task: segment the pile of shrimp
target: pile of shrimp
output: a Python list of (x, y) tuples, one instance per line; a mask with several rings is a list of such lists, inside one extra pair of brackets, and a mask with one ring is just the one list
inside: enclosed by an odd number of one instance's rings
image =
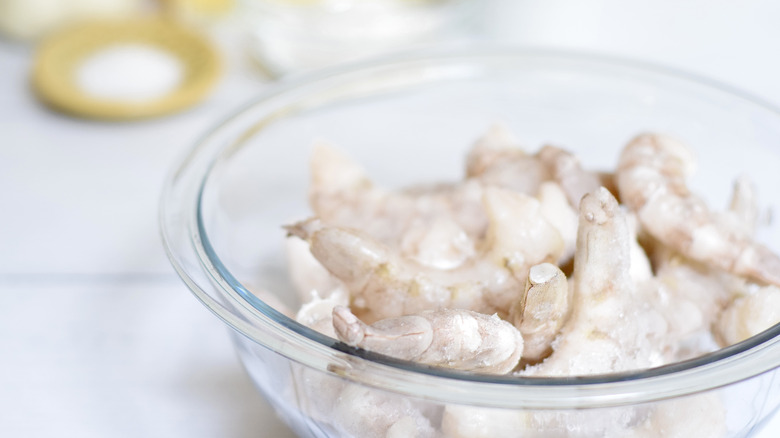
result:
[[(687, 146), (666, 135), (648, 133), (632, 138), (620, 152), (614, 171), (586, 170), (571, 152), (548, 145), (531, 154), (522, 148), (504, 126), (494, 126), (474, 145), (466, 157), (464, 181), (399, 190), (384, 189), (370, 179), (363, 168), (339, 150), (324, 144), (314, 146), (309, 200), (314, 216), (286, 227), (290, 275), (304, 303), (295, 316), (298, 322), (351, 346), (418, 363), (478, 373), (529, 377), (582, 376), (645, 369), (691, 358), (754, 336), (780, 321), (780, 258), (753, 238), (764, 217), (753, 185), (745, 176), (736, 180), (729, 204), (724, 210), (712, 210), (686, 185), (696, 161)], [(578, 431), (569, 426), (579, 419), (561, 414), (500, 411), (452, 405), (437, 412), (354, 385), (332, 382), (315, 392), (300, 389), (314, 400), (319, 418), (330, 423), (343, 436), (482, 437), (523, 436), (524, 431), (534, 431), (535, 436), (650, 436), (660, 422), (671, 431), (681, 407), (660, 405), (654, 411), (622, 410)], [(686, 435), (715, 437), (724, 434), (723, 416), (716, 397), (702, 396), (708, 418), (695, 428), (682, 421)], [(367, 409), (366, 396), (380, 408)]]

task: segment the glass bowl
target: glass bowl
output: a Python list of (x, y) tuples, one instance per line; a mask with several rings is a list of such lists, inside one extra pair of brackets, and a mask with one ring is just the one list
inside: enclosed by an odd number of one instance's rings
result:
[[(521, 436), (548, 437), (749, 436), (780, 406), (780, 324), (738, 344), (692, 360), (638, 372), (574, 378), (520, 378), (477, 375), (418, 365), (356, 350), (298, 324), (278, 310), (277, 302), (293, 307), (299, 304), (286, 272), (283, 225), (308, 216), (307, 196), (309, 152), (314, 139), (323, 139), (349, 152), (384, 186), (460, 179), (466, 150), (493, 122), (503, 122), (531, 149), (548, 142), (573, 150), (589, 168), (614, 168), (619, 149), (638, 132), (659, 131), (680, 137), (696, 151), (700, 166), (690, 185), (712, 205), (724, 205), (734, 177), (747, 172), (759, 187), (763, 205), (779, 205), (780, 167), (780, 112), (761, 101), (700, 78), (634, 62), (574, 54), (482, 48), (469, 50), (418, 53), (321, 73), (292, 82), (280, 83), (210, 131), (176, 167), (165, 186), (161, 207), (162, 235), (171, 262), (194, 295), (230, 328), (238, 353), (249, 375), (280, 416), (301, 437), (512, 437)], [(780, 250), (780, 228), (776, 224), (764, 228), (759, 239), (775, 251)]]

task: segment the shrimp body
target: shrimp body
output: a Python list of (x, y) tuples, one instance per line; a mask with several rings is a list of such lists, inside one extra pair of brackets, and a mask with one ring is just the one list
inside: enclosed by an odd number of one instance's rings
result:
[(701, 199), (691, 193), (686, 184), (686, 178), (693, 170), (693, 154), (682, 144), (666, 136), (651, 134), (637, 136), (628, 144), (621, 154), (616, 175), (616, 182), (621, 198), (637, 215), (644, 230), (660, 242), (693, 259), (760, 283), (780, 285), (780, 258), (765, 247), (755, 242), (748, 236), (733, 227), (726, 226), (707, 207)]
[(657, 438), (660, 431), (663, 431), (662, 437), (687, 438), (721, 438), (727, 436), (728, 428), (726, 422), (726, 408), (717, 393), (706, 393), (664, 401), (656, 404), (647, 419), (641, 424), (616, 436), (631, 438)]
[(447, 405), (442, 418), (442, 430), (447, 438), (513, 438), (527, 436), (539, 436), (533, 422), (534, 418), (530, 413), (517, 410), (498, 409), (456, 405)]
[(572, 207), (568, 202), (567, 197), (562, 188), (556, 182), (548, 181), (541, 184), (536, 197), (539, 201), (542, 215), (558, 232), (563, 242), (563, 250), (561, 255), (558, 260), (558, 264), (564, 264), (570, 261), (574, 254), (576, 243), (576, 239), (578, 223), (578, 210)]
[(602, 186), (600, 178), (598, 174), (585, 170), (581, 165), (577, 157), (570, 152), (554, 146), (546, 145), (540, 149), (537, 155), (540, 161), (547, 167), (551, 180), (557, 182), (563, 190), (567, 197), (570, 204), (573, 208), (579, 208), (580, 201), (584, 195), (597, 189)]
[(734, 344), (760, 333), (776, 324), (780, 323), (780, 288), (773, 286), (765, 286), (751, 293), (737, 298), (726, 307), (720, 315), (715, 325), (716, 338), (723, 347)]
[[(350, 292), (352, 306), (366, 320), (370, 322), (391, 317), (395, 317), (431, 309), (454, 307), (485, 311), (489, 311), (489, 307), (484, 298), (483, 290), (504, 287), (513, 282), (510, 273), (484, 263), (474, 264), (467, 269), (462, 267), (451, 271), (443, 271), (427, 268), (399, 255), (390, 248), (357, 231), (332, 227), (326, 227), (310, 236), (312, 254), (333, 274), (343, 282)], [(479, 271), (488, 273), (480, 275)]]
[(530, 196), (490, 187), (485, 193), (484, 200), (490, 223), (479, 254), (453, 269), (436, 269), (425, 266), (363, 233), (351, 229), (326, 226), (320, 223), (318, 228), (304, 223), (287, 228), (293, 233), (310, 242), (312, 254), (330, 273), (346, 285), (352, 296), (352, 303), (357, 311), (368, 310), (360, 316), (370, 322), (431, 309), (450, 307), (507, 315), (510, 307), (521, 297), (530, 267), (539, 263), (554, 261), (559, 258), (563, 249), (563, 243), (557, 230), (544, 219), (539, 202)]
[(431, 408), (409, 398), (378, 391), (370, 387), (354, 384), (346, 384), (334, 400), (325, 422), (332, 424), (336, 436), (347, 438), (397, 438), (401, 437), (434, 438), (438, 436), (429, 417), (435, 417), (434, 413), (429, 412)]
[(543, 263), (532, 267), (529, 273), (525, 294), (511, 309), (510, 318), (523, 335), (525, 343), (523, 358), (528, 361), (536, 361), (543, 357), (550, 349), (552, 342), (558, 334), (570, 313), (570, 297), (567, 279), (562, 271), (555, 265), (548, 263)]
[(550, 173), (546, 165), (535, 156), (528, 153), (518, 146), (516, 141), (507, 128), (502, 125), (493, 125), (483, 138), (479, 139), (466, 157), (466, 175), (468, 179), (477, 180), (486, 185), (491, 185), (505, 188), (530, 195), (535, 195), (541, 183), (550, 179)]
[(340, 305), (347, 305), (349, 301), (349, 295), (343, 288), (337, 287), (328, 294), (322, 297), (315, 291), (313, 291), (309, 301), (303, 304), (298, 311), (295, 317), (296, 321), (325, 335), (336, 339), (336, 334), (333, 328), (332, 316), (333, 308)]
[(394, 357), (419, 363), (489, 374), (506, 374), (518, 365), (523, 349), (523, 337), (516, 328), (496, 315), (491, 316), (472, 311), (455, 309), (444, 309), (382, 320), (369, 326), (361, 321), (345, 307), (339, 306), (333, 310), (333, 324), (339, 340), (353, 346)]
[(314, 296), (318, 297), (339, 286), (339, 281), (334, 277), (314, 258), (309, 249), (309, 245), (304, 241), (291, 234), (285, 240), (285, 252), (288, 271), (291, 282), (295, 289), (301, 302), (305, 303), (311, 300)]
[(360, 166), (338, 150), (327, 145), (319, 144), (314, 148), (311, 164), (311, 184), (309, 192), (309, 202), (316, 216), (328, 225), (350, 228), (356, 228), (382, 243), (394, 248), (401, 248), (409, 256), (419, 256), (414, 251), (423, 235), (435, 229), (435, 225), (446, 223), (452, 240), (451, 247), (441, 261), (438, 257), (431, 258), (430, 245), (425, 245), (420, 261), (436, 267), (438, 262), (450, 266), (469, 257), (471, 249), (462, 242), (464, 235), (473, 240), (484, 234), (487, 224), (487, 217), (482, 206), (483, 187), (478, 181), (471, 181), (455, 184), (442, 184), (399, 191), (389, 191), (375, 185)]
[(651, 367), (662, 363), (661, 355), (656, 344), (658, 338), (662, 337), (666, 328), (663, 318), (653, 312), (640, 308), (636, 300), (636, 289), (630, 275), (630, 241), (632, 237), (624, 213), (619, 207), (614, 197), (606, 189), (602, 188), (584, 196), (581, 204), (577, 246), (572, 283), (574, 291), (573, 313), (562, 329), (559, 337), (553, 344), (553, 353), (540, 364), (527, 368), (522, 373), (526, 375), (569, 376), (606, 373)]
[(664, 340), (665, 362), (672, 362), (683, 360), (700, 355), (717, 348), (712, 337), (712, 331), (722, 309), (736, 296), (742, 296), (748, 292), (748, 284), (744, 279), (729, 273), (689, 259), (667, 248), (660, 248), (655, 251), (656, 275), (637, 285), (644, 292), (643, 299), (665, 318), (669, 327)]
[(507, 128), (500, 125), (492, 126), (485, 136), (478, 140), (467, 156), (466, 169), (468, 178), (477, 179), (484, 184), (502, 187), (530, 195), (536, 195), (544, 182), (556, 182), (563, 190), (571, 206), (576, 209), (583, 195), (600, 187), (602, 182), (599, 174), (585, 170), (575, 155), (563, 149), (549, 145), (542, 147), (536, 154), (530, 154), (518, 146), (517, 142)]

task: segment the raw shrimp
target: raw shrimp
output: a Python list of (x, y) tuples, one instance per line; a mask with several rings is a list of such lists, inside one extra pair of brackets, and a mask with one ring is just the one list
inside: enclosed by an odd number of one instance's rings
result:
[(467, 157), (466, 162), (466, 173), (468, 178), (477, 179), (485, 185), (494, 185), (530, 195), (535, 195), (541, 183), (551, 178), (550, 172), (547, 166), (539, 160), (536, 156), (529, 154), (519, 147), (508, 129), (502, 125), (493, 125), (484, 137), (477, 141)]
[(630, 407), (603, 408), (596, 412), (579, 411), (557, 412), (529, 411), (450, 405), (446, 407), (442, 420), (442, 430), (447, 438), (515, 438), (519, 437), (552, 438), (590, 438), (594, 437), (609, 438), (717, 438), (725, 436), (727, 431), (725, 409), (723, 403), (716, 394), (701, 394), (684, 398), (658, 402), (652, 406), (641, 409)]
[(328, 420), (336, 429), (333, 435), (346, 438), (396, 438), (403, 437), (426, 438), (434, 438), (438, 436), (429, 418), (437, 416), (438, 410), (396, 394), (387, 393), (365, 386), (353, 384), (347, 384), (334, 401)]
[(635, 300), (636, 290), (630, 275), (630, 234), (625, 216), (614, 197), (604, 187), (583, 197), (581, 204), (577, 246), (572, 283), (574, 290), (573, 314), (562, 330), (560, 336), (553, 344), (553, 353), (540, 364), (526, 368), (522, 374), (529, 375), (562, 376), (573, 376), (648, 368), (663, 363), (659, 346), (666, 329), (666, 323), (660, 315), (642, 308)]
[(286, 260), (290, 279), (297, 292), (302, 303), (305, 303), (312, 299), (313, 294), (319, 296), (339, 286), (340, 282), (334, 277), (314, 258), (309, 249), (309, 245), (294, 235), (290, 235), (285, 240)]
[[(373, 238), (394, 248), (401, 247), (405, 250), (417, 248), (415, 239), (432, 230), (435, 224), (446, 222), (451, 232), (445, 236), (453, 239), (441, 262), (438, 258), (431, 259), (430, 245), (423, 249), (424, 253), (419, 259), (421, 263), (452, 265), (470, 256), (470, 247), (462, 243), (462, 234), (473, 240), (484, 234), (487, 220), (482, 203), (482, 185), (476, 181), (453, 184), (445, 184), (402, 191), (388, 191), (376, 186), (368, 177), (362, 168), (341, 152), (325, 144), (317, 144), (314, 149), (311, 164), (311, 182), (309, 194), (309, 201), (316, 216), (329, 225), (344, 227), (358, 228)], [(463, 247), (464, 254), (456, 253)], [(412, 253), (404, 255), (414, 256), (418, 254)]]
[(674, 399), (657, 403), (645, 422), (619, 436), (629, 438), (656, 438), (660, 436), (667, 438), (718, 438), (726, 436), (728, 429), (726, 423), (727, 416), (724, 405), (717, 394), (705, 393), (678, 399)]
[(524, 346), (523, 359), (532, 362), (539, 360), (550, 350), (550, 345), (559, 332), (570, 313), (570, 297), (567, 279), (562, 271), (555, 265), (548, 263), (533, 266), (529, 272), (526, 290), (522, 298), (511, 309), (510, 318), (522, 334), (525, 342)]
[[(297, 374), (294, 381), (301, 409), (308, 415), (322, 423), (330, 425), (338, 436), (361, 438), (368, 437), (384, 438), (405, 436), (428, 437), (432, 438), (436, 435), (428, 417), (436, 417), (436, 412), (427, 412), (424, 408), (402, 396), (385, 394), (373, 389), (346, 383), (340, 379), (306, 367), (293, 366), (293, 372)], [(345, 305), (348, 299), (347, 293), (337, 288), (328, 296), (324, 298), (316, 296), (308, 303), (302, 306), (296, 318), (299, 322), (334, 338), (338, 338), (334, 326), (334, 308)]]
[[(685, 185), (693, 167), (693, 157), (685, 147), (665, 136), (639, 135), (624, 148), (616, 173), (590, 173), (570, 152), (549, 145), (532, 154), (522, 150), (504, 127), (494, 127), (472, 148), (466, 161), (466, 181), (391, 191), (375, 185), (358, 165), (336, 150), (322, 145), (315, 148), (311, 169), (310, 203), (317, 217), (288, 227), (292, 277), (305, 303), (295, 317), (300, 323), (348, 344), (404, 360), (479, 373), (570, 377), (644, 369), (700, 355), (749, 337), (780, 321), (780, 259), (752, 240), (762, 220), (754, 186), (744, 177), (736, 181), (727, 211), (710, 211)], [(726, 432), (723, 403), (715, 393), (644, 405), (589, 409), (510, 410), (428, 403), (346, 381), (329, 374), (293, 366), (294, 394), (302, 409), (325, 433), (348, 437), (497, 438), (525, 436), (544, 437), (720, 437)]]
[[(429, 187), (421, 187), (393, 192), (384, 190), (374, 185), (359, 166), (337, 150), (322, 144), (315, 146), (312, 162), (312, 182), (310, 192), (310, 202), (317, 217), (330, 225), (360, 229), (373, 238), (393, 248), (400, 248), (401, 254), (429, 267), (444, 269), (454, 268), (475, 255), (474, 243), (484, 236), (488, 223), (488, 217), (483, 204), (484, 191), (483, 184), (495, 184), (502, 187), (517, 188), (486, 176), (455, 184), (442, 184)], [(560, 262), (571, 259), (576, 238), (576, 211), (561, 204), (561, 195), (565, 195), (560, 185), (550, 181), (544, 183), (543, 178), (534, 178), (533, 188), (519, 191), (537, 195), (545, 217), (564, 238), (565, 246)], [(490, 138), (502, 136), (503, 128), (494, 128), (474, 150), (485, 148), (494, 152), (503, 140)], [(501, 166), (478, 153), (487, 165)], [(569, 162), (556, 156), (550, 162)], [(506, 153), (517, 154), (518, 149), (505, 149)], [(538, 158), (529, 156), (529, 160), (543, 164)], [(518, 175), (516, 171), (509, 169), (506, 175)], [(505, 162), (500, 153), (494, 159)], [(504, 172), (495, 169), (490, 172)]]
[(578, 211), (571, 207), (564, 192), (558, 184), (551, 181), (541, 183), (536, 197), (540, 201), (541, 213), (544, 217), (559, 233), (563, 242), (563, 251), (557, 262), (559, 265), (569, 262), (573, 256), (575, 251), (578, 221)]
[(709, 211), (703, 201), (691, 193), (686, 185), (685, 179), (693, 170), (693, 154), (682, 144), (668, 137), (654, 134), (645, 134), (637, 137), (628, 144), (620, 156), (616, 179), (621, 198), (632, 210), (636, 211), (643, 229), (659, 241), (688, 257), (761, 283), (780, 285), (780, 257), (742, 233), (718, 221), (716, 215)]
[(638, 221), (635, 214), (628, 212), (626, 216), (630, 234), (629, 244), (630, 260), (630, 276), (633, 282), (637, 284), (650, 279), (653, 275), (651, 263), (644, 249), (639, 243), (638, 239), (639, 227)]
[(367, 326), (345, 307), (339, 305), (333, 309), (333, 324), (339, 340), (353, 346), (401, 359), (420, 363), (488, 374), (505, 374), (516, 368), (523, 351), (523, 339), (521, 333), (513, 326), (496, 315), (489, 316), (478, 312), (456, 309), (444, 309), (382, 320)]
[(780, 322), (780, 288), (773, 286), (765, 286), (749, 294), (736, 298), (722, 313), (716, 323), (714, 329), (717, 339), (722, 347), (734, 344), (760, 333)]
[(439, 217), (434, 219), (429, 223), (418, 220), (413, 222), (407, 229), (400, 240), (400, 252), (422, 265), (439, 269), (452, 269), (462, 264), (476, 254), (475, 243), (451, 218)]
[(541, 148), (537, 154), (538, 158), (547, 168), (552, 180), (556, 181), (561, 187), (566, 195), (571, 206), (575, 208), (579, 208), (580, 201), (584, 195), (597, 189), (602, 186), (601, 181), (598, 174), (583, 169), (577, 157), (565, 150), (554, 146), (547, 145)]
[[(503, 266), (510, 271), (514, 279), (524, 288), (530, 267), (543, 262), (554, 262), (560, 259), (564, 248), (564, 242), (558, 230), (545, 218), (540, 202), (535, 198), (519, 193), (497, 188), (488, 188), (485, 193), (484, 200), (489, 219), (484, 257), (492, 262), (493, 266)], [(505, 288), (489, 288), (485, 292), (488, 301), (495, 307), (505, 313), (519, 297), (519, 293)]]
[(711, 329), (719, 313), (733, 297), (744, 295), (748, 288), (747, 282), (742, 278), (683, 256), (671, 249), (662, 245), (654, 251), (656, 274), (651, 279), (637, 284), (639, 288), (644, 294), (643, 299), (665, 318), (669, 327), (664, 340), (665, 362), (672, 362), (692, 358), (717, 348), (712, 337)]
[(491, 127), (485, 136), (478, 140), (467, 157), (467, 177), (478, 179), (485, 184), (498, 186), (535, 196), (545, 181), (553, 181), (559, 184), (572, 207), (576, 209), (583, 195), (600, 187), (601, 183), (600, 174), (584, 170), (578, 160), (572, 153), (554, 146), (544, 146), (535, 154), (529, 154), (517, 145), (517, 142), (507, 128), (501, 124)]
[(534, 427), (532, 415), (527, 412), (509, 409), (482, 408), (470, 406), (447, 405), (442, 420), (442, 431), (447, 438), (512, 438), (528, 436), (541, 436)]
[(732, 217), (736, 227), (746, 234), (752, 236), (756, 230), (759, 220), (760, 212), (757, 197), (757, 189), (747, 175), (743, 175), (738, 178), (734, 182), (732, 194), (729, 204), (727, 214)]
[[(645, 413), (633, 407), (625, 407), (605, 408), (597, 410), (571, 410), (567, 411), (523, 410), (501, 409), (467, 406), (447, 405), (442, 418), (442, 430), (447, 438), (517, 438), (522, 437), (545, 438), (621, 438), (634, 437), (636, 425), (645, 421)], [(639, 435), (643, 438), (654, 435)]]
[(484, 197), (485, 207), (490, 218), (490, 224), (481, 253), (457, 268), (447, 270), (431, 269), (400, 255), (392, 249), (364, 234), (354, 230), (325, 226), (314, 232), (310, 226), (291, 226), (289, 230), (310, 242), (312, 254), (335, 276), (345, 283), (351, 294), (354, 307), (367, 322), (433, 309), (448, 307), (476, 310), (488, 314), (498, 312), (503, 316), (507, 314), (510, 306), (520, 298), (531, 265), (558, 260), (563, 246), (559, 233), (541, 216), (539, 201), (529, 196), (496, 188), (488, 188)]
[[(350, 292), (352, 308), (360, 312), (360, 317), (369, 322), (435, 308), (452, 307), (486, 310), (486, 305), (482, 296), (483, 285), (464, 277), (450, 285), (437, 280), (433, 275), (447, 272), (427, 268), (401, 256), (395, 251), (370, 237), (355, 230), (332, 227), (324, 227), (309, 234), (298, 235), (310, 242), (312, 253), (332, 274), (344, 282)], [(503, 283), (509, 280), (510, 275), (507, 271), (499, 281)], [(292, 227), (297, 233), (303, 228)]]
[(333, 338), (337, 337), (333, 327), (333, 322), (332, 318), (333, 310), (336, 306), (346, 306), (349, 302), (349, 293), (341, 287), (337, 287), (328, 294), (321, 296), (316, 291), (312, 291), (310, 299), (301, 306), (295, 317), (296, 321), (325, 335)]

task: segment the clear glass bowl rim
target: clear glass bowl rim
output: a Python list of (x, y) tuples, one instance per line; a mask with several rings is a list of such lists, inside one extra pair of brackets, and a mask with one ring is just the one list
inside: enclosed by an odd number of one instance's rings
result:
[[(201, 196), (210, 171), (219, 159), (245, 137), (237, 136), (235, 143), (216, 148), (210, 141), (254, 109), (271, 101), (354, 75), (367, 74), (378, 68), (413, 68), (416, 62), (462, 62), (475, 64), (496, 58), (525, 59), (551, 58), (574, 63), (585, 62), (651, 74), (704, 88), (740, 101), (780, 118), (780, 110), (756, 97), (706, 78), (643, 62), (600, 55), (550, 50), (538, 50), (478, 45), (469, 48), (422, 50), (335, 68), (278, 83), (216, 126), (179, 160), (166, 181), (160, 203), (160, 220), (163, 245), (174, 268), (193, 294), (217, 316), (238, 333), (298, 363), (344, 379), (400, 394), (447, 403), (462, 403), (487, 407), (533, 409), (564, 409), (608, 407), (651, 402), (703, 392), (739, 382), (780, 367), (780, 324), (750, 339), (695, 359), (641, 371), (582, 377), (550, 378), (527, 378), (479, 375), (420, 365), (354, 349), (302, 326), (266, 304), (241, 285), (220, 261), (210, 244), (201, 220)], [(187, 229), (188, 243), (177, 240), (174, 227), (180, 226), (182, 216)], [(227, 308), (213, 293), (241, 310)], [(184, 260), (188, 257), (198, 261), (197, 266)], [(252, 134), (256, 125), (250, 124), (247, 133)], [(210, 281), (202, 280), (204, 272)]]

